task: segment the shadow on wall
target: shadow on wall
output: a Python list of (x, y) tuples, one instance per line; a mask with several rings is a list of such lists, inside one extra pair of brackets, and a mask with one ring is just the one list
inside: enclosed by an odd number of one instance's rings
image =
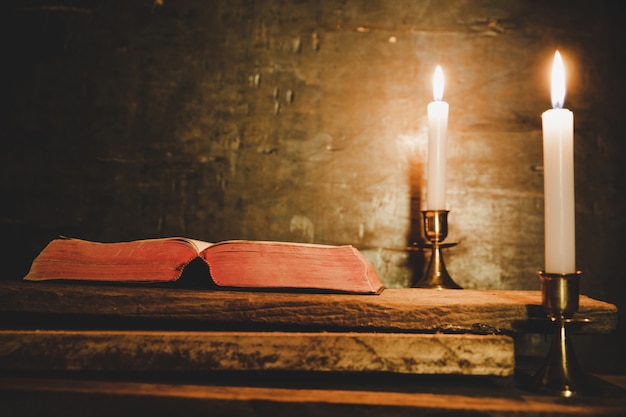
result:
[(418, 244), (425, 242), (423, 231), (423, 224), (421, 212), (421, 203), (422, 199), (421, 192), (421, 178), (424, 178), (425, 164), (417, 163), (411, 163), (409, 170), (410, 194), (410, 205), (409, 209), (410, 219), (409, 230), (407, 236), (408, 264), (411, 271), (410, 286), (413, 286), (420, 280), (424, 273), (426, 264), (426, 257), (423, 249), (418, 249)]

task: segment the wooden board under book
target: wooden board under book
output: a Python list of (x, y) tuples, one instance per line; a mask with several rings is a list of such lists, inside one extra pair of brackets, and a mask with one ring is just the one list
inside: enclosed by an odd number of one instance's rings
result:
[(511, 376), (514, 370), (514, 351), (512, 338), (506, 336), (459, 334), (455, 335), (337, 332), (229, 332), (175, 331), (24, 330), (0, 330), (0, 369), (5, 371), (48, 372), (62, 371), (83, 372), (169, 372), (204, 373), (218, 371), (303, 371), (326, 372), (386, 372), (404, 374), (474, 375)]
[[(170, 288), (147, 288), (143, 286), (114, 286), (0, 281), (0, 320), (5, 328), (99, 328), (149, 329), (257, 330), (427, 332), (492, 334), (516, 332), (541, 331), (541, 325), (546, 322), (541, 306), (541, 293), (536, 291), (482, 290), (435, 290), (411, 288), (387, 289), (377, 296), (261, 291), (235, 291)], [(578, 317), (591, 320), (578, 330), (587, 333), (609, 333), (617, 326), (617, 308), (612, 304), (581, 296)]]

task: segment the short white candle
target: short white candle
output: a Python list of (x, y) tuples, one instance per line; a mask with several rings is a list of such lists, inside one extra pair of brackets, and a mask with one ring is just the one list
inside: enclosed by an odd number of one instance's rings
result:
[(565, 96), (565, 75), (564, 66), (560, 55), (557, 50), (554, 59), (551, 84), (553, 109), (546, 111), (542, 114), (543, 134), (544, 169), (545, 229), (545, 271), (549, 273), (557, 273), (566, 274), (575, 272), (575, 226), (574, 181), (573, 128), (573, 112), (563, 108)]
[(444, 79), (441, 67), (437, 65), (433, 79), (433, 89), (434, 101), (428, 104), (429, 141), (428, 150), (427, 196), (427, 210), (446, 210), (446, 156), (448, 117), (449, 104), (443, 101)]

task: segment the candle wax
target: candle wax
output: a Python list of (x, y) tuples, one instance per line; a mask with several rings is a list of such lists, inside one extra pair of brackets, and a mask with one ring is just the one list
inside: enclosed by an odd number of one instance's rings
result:
[(427, 210), (446, 210), (446, 160), (448, 113), (449, 107), (445, 101), (434, 101), (428, 104), (429, 137), (428, 154), (427, 189)]
[(544, 163), (545, 232), (545, 270), (549, 273), (572, 273), (576, 271), (575, 262), (575, 223), (574, 178), (573, 135), (573, 113), (566, 109), (556, 109), (545, 111), (542, 115)]

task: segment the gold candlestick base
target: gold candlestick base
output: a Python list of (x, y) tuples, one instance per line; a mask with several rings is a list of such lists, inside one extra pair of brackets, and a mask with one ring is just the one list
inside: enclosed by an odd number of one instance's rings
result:
[(448, 227), (447, 216), (450, 211), (444, 210), (427, 210), (422, 212), (424, 227), (424, 234), (431, 244), (421, 246), (432, 248), (432, 254), (428, 266), (423, 276), (414, 286), (420, 288), (445, 289), (462, 289), (450, 276), (444, 264), (442, 249), (456, 245), (456, 243), (443, 243), (448, 233)]
[(542, 305), (548, 317), (554, 326), (553, 338), (548, 354), (542, 367), (533, 379), (531, 388), (537, 391), (569, 398), (585, 394), (591, 393), (592, 389), (587, 376), (579, 365), (572, 347), (570, 331), (572, 327), (585, 322), (573, 318), (579, 307), (579, 290), (580, 272), (569, 274), (553, 274), (540, 271), (542, 295)]

